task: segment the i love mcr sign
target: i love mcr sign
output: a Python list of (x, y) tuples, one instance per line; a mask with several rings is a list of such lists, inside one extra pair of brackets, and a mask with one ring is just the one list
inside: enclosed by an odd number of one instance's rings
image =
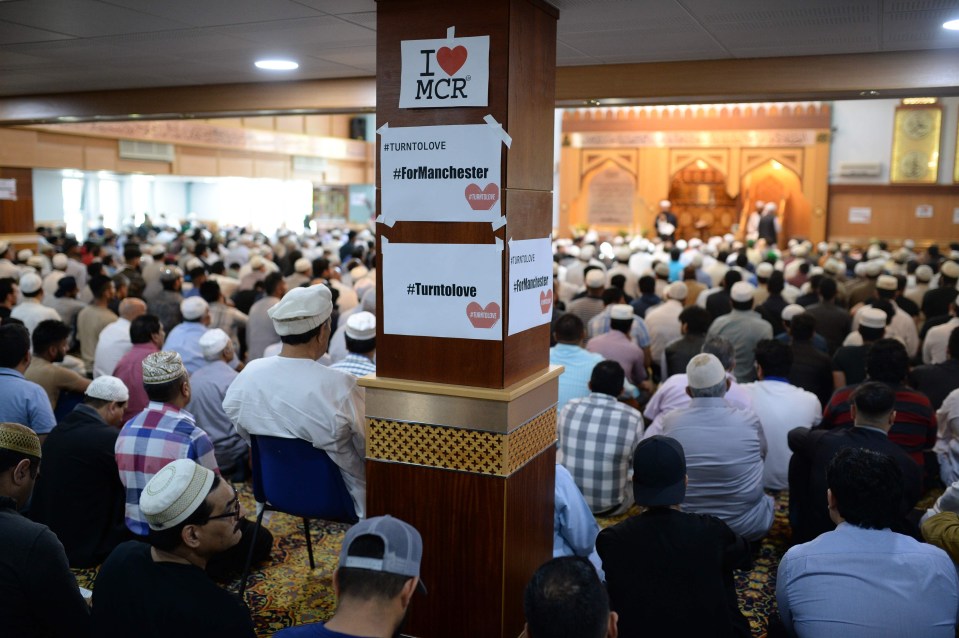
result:
[(401, 82), (399, 108), (422, 108), (488, 106), (489, 68), (489, 36), (465, 37), (454, 37), (454, 27), (449, 27), (446, 38), (426, 40), (409, 40), (401, 42)]

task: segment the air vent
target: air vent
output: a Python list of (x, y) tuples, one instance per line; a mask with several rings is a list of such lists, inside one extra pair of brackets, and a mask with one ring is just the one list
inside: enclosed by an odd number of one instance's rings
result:
[(328, 163), (326, 158), (306, 156), (293, 156), (293, 171), (304, 173), (322, 173), (328, 169)]
[(171, 144), (129, 140), (119, 140), (119, 155), (121, 159), (173, 162), (175, 158), (175, 146)]
[(882, 170), (882, 164), (877, 162), (875, 163), (850, 163), (848, 162), (839, 164), (839, 175), (843, 177), (880, 177)]

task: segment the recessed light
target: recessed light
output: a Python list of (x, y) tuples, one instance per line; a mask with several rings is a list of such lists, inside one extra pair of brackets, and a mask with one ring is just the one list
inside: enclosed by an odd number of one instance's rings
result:
[(264, 70), (279, 71), (286, 71), (298, 69), (299, 65), (297, 62), (291, 60), (273, 59), (269, 59), (265, 60), (259, 60), (254, 63), (256, 67)]
[(959, 19), (954, 19), (946, 22), (942, 25), (944, 29), (953, 30), (959, 30)]

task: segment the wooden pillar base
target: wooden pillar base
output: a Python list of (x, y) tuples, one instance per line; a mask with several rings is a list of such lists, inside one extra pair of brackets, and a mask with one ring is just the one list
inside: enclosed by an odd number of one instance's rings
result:
[(413, 524), (424, 537), (424, 554), (421, 572), (430, 594), (414, 596), (404, 634), (425, 638), (468, 636), (515, 638), (523, 630), (522, 594), (531, 572), (551, 557), (555, 458), (557, 379), (563, 368), (554, 366), (502, 390), (369, 377), (359, 382), (366, 387), (368, 516), (390, 514)]

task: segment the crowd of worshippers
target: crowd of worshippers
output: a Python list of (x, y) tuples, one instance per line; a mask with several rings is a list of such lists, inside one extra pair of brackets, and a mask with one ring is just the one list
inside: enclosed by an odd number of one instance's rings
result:
[[(749, 625), (738, 608), (733, 573), (750, 567), (756, 548), (772, 527), (776, 495), (787, 489), (792, 543), (776, 579), (779, 614), (769, 629), (799, 636), (953, 635), (959, 610), (959, 585), (951, 558), (959, 559), (959, 325), (956, 315), (959, 248), (863, 246), (793, 241), (781, 252), (763, 238), (743, 244), (730, 236), (675, 242), (669, 237), (599, 242), (588, 236), (554, 242), (551, 363), (565, 366), (559, 381), (553, 556), (531, 580), (525, 599), (528, 636), (749, 635)], [(0, 245), (0, 532), (0, 604), (16, 636), (153, 635), (255, 635), (247, 604), (220, 586), (238, 574), (248, 556), (256, 564), (269, 564), (274, 537), (244, 513), (233, 484), (250, 479), (250, 436), (275, 436), (307, 440), (337, 464), (360, 522), (346, 535), (336, 576), (337, 612), (328, 622), (285, 629), (282, 636), (392, 636), (412, 599), (426, 592), (418, 577), (422, 543), (415, 529), (391, 517), (366, 519), (364, 394), (356, 379), (376, 371), (374, 238), (368, 230), (268, 237), (240, 230), (139, 228), (119, 236), (101, 229), (82, 242), (44, 230), (36, 252)], [(68, 568), (100, 567), (89, 605)], [(921, 495), (936, 487), (946, 489), (927, 513), (914, 510)], [(596, 517), (634, 515), (600, 532)]]

